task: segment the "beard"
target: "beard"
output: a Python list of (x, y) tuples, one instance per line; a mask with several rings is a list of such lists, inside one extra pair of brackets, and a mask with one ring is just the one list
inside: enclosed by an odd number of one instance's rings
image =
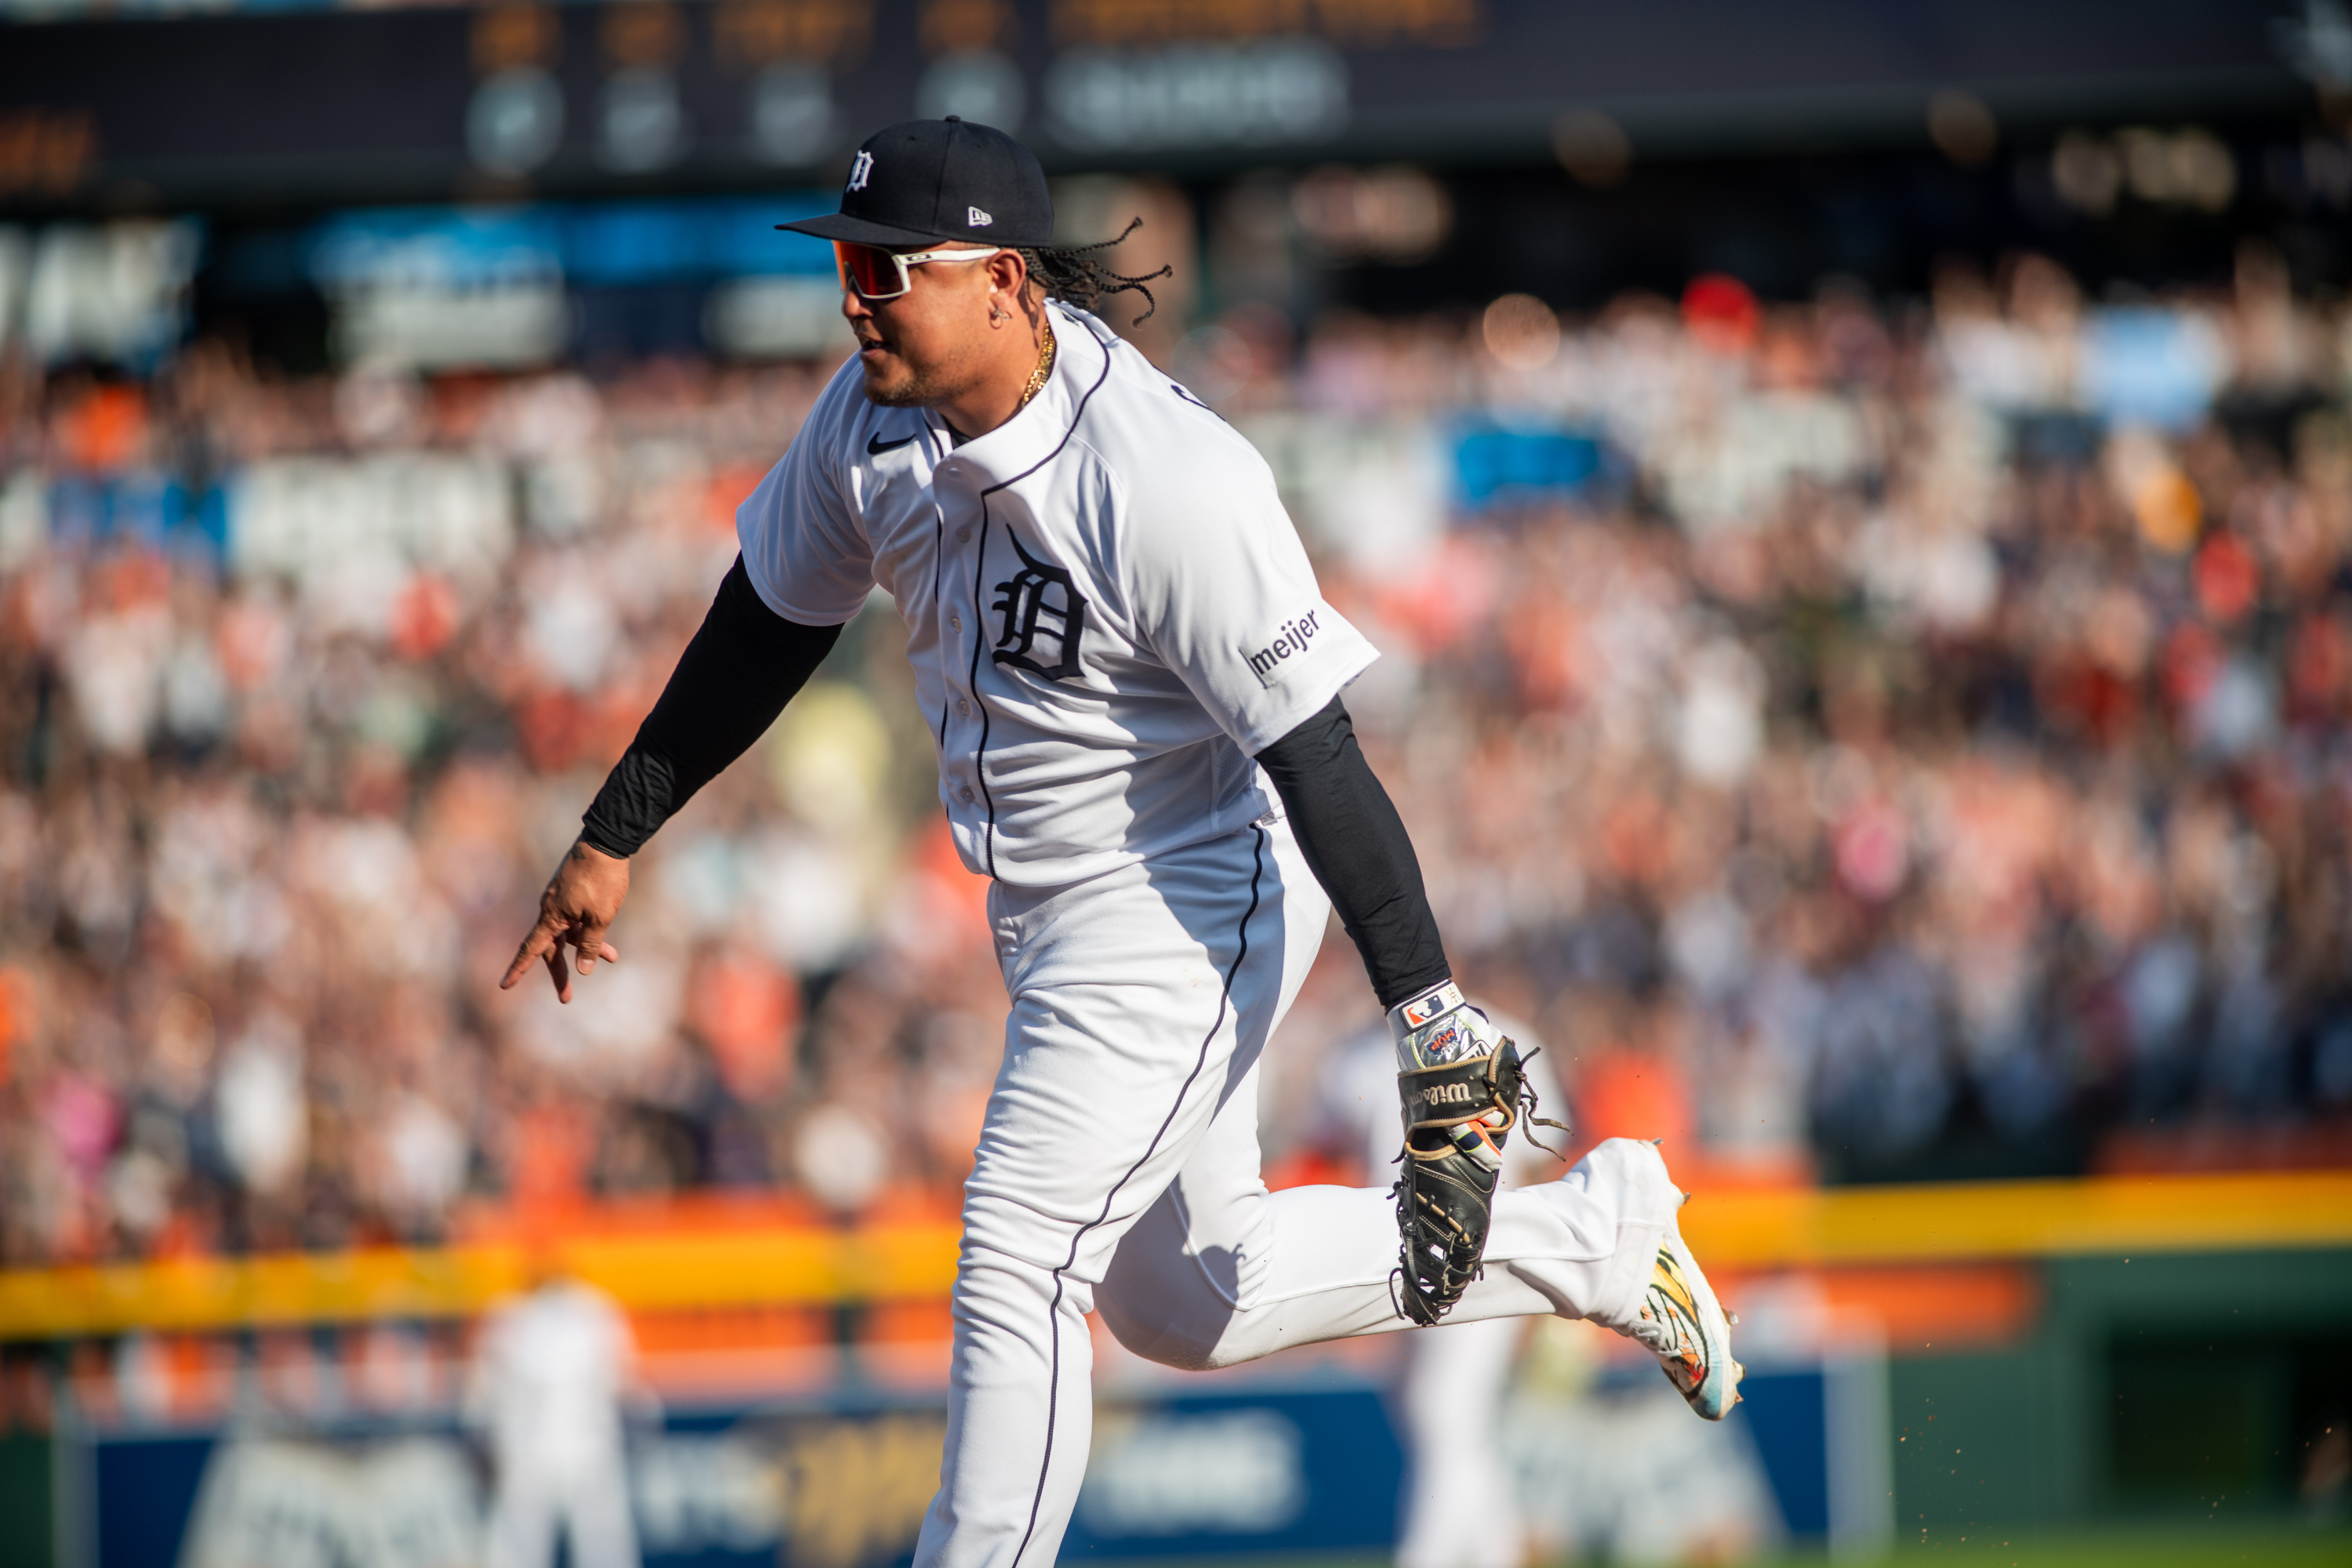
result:
[(926, 407), (942, 399), (945, 393), (937, 377), (907, 365), (902, 361), (882, 370), (861, 364), (865, 392), (870, 403), (884, 407)]
[(882, 407), (936, 407), (968, 393), (979, 379), (982, 363), (968, 345), (952, 345), (943, 353), (918, 358), (891, 338), (883, 338), (887, 356), (878, 364), (860, 360), (865, 393), (870, 403)]

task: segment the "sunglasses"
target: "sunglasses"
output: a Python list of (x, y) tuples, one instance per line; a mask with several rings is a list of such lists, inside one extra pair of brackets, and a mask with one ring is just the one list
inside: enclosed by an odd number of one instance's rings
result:
[(835, 249), (843, 287), (871, 301), (905, 296), (911, 289), (909, 268), (933, 262), (970, 262), (985, 260), (1003, 252), (1002, 248), (975, 250), (944, 249), (900, 253), (865, 244), (835, 241)]

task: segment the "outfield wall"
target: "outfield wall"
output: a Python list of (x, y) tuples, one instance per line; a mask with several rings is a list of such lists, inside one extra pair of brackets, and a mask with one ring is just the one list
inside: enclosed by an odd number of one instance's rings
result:
[(2067, 1524), (2117, 1518), (2276, 1515), (2296, 1507), (2313, 1431), (2352, 1412), (2352, 1249), (2069, 1257), (2041, 1263), (2042, 1307), (2030, 1332), (2011, 1344), (1916, 1350), (1891, 1361), (1890, 1391), (1898, 1535), (1955, 1537), (1979, 1527)]
[[(2352, 1176), (2114, 1177), (2091, 1182), (1711, 1194), (1685, 1212), (1686, 1231), (1744, 1319), (1742, 1352), (1765, 1373), (1738, 1436), (1704, 1462), (1769, 1484), (1770, 1533), (1823, 1534), (1842, 1485), (1849, 1530), (1910, 1540), (2126, 1519), (2277, 1517), (2303, 1506), (2315, 1435), (2352, 1415)], [(445, 1249), (218, 1259), (0, 1275), (0, 1567), (163, 1568), (184, 1520), (157, 1514), (153, 1541), (94, 1551), (127, 1495), (153, 1495), (152, 1465), (182, 1464), (188, 1494), (218, 1442), (267, 1428), (373, 1450), (402, 1434), (462, 1446), (454, 1415), (469, 1319), (520, 1283), (530, 1253), (551, 1251), (626, 1305), (673, 1419), (648, 1455), (741, 1430), (753, 1468), (812, 1449), (792, 1435), (896, 1408), (929, 1420), (943, 1381), (956, 1226), (934, 1213), (849, 1230), (814, 1226), (772, 1207), (690, 1205), (669, 1210), (589, 1210), (479, 1225), (471, 1241)], [(1376, 1441), (1384, 1475), (1396, 1464), (1394, 1440), (1377, 1415), (1388, 1364), (1381, 1346), (1365, 1344), (1218, 1385), (1106, 1361), (1103, 1397), (1139, 1431), (1232, 1419), (1297, 1459), (1298, 1510), (1272, 1529), (1190, 1531), (1187, 1552), (1299, 1550), (1357, 1520), (1349, 1546), (1377, 1549), (1392, 1524), (1341, 1438)], [(1558, 1449), (1565, 1475), (1627, 1423), (1654, 1381), (1596, 1363), (1579, 1373), (1580, 1415), (1524, 1414), (1528, 1444)], [(1178, 1543), (1162, 1521), (1124, 1538), (1104, 1524), (1089, 1552), (1134, 1557)], [(829, 1565), (890, 1559), (899, 1543), (877, 1541)]]

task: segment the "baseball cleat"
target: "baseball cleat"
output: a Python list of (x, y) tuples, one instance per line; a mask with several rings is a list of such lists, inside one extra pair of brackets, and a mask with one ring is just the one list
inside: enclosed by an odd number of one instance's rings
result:
[(1728, 1318), (1680, 1236), (1670, 1234), (1660, 1247), (1638, 1320), (1628, 1331), (1659, 1356), (1664, 1372), (1695, 1411), (1708, 1420), (1722, 1420), (1739, 1399), (1738, 1385), (1745, 1371), (1731, 1354)]

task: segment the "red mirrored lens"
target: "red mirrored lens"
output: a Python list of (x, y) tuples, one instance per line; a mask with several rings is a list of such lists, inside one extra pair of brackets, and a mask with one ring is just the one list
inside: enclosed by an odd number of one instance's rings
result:
[(878, 247), (846, 242), (835, 242), (835, 249), (844, 282), (865, 298), (888, 298), (906, 291), (904, 278), (890, 253)]

